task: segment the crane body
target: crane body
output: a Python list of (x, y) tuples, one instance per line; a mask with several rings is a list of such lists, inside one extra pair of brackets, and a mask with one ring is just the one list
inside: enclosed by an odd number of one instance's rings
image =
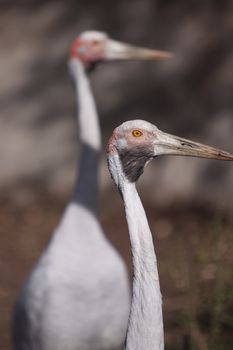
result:
[[(25, 309), (27, 322), (26, 327), (30, 324), (30, 332), (27, 327), (25, 331), (29, 337), (26, 349), (31, 349), (31, 344), (35, 343), (35, 349), (116, 349), (120, 338), (123, 342), (127, 323), (129, 299), (126, 270), (123, 263), (116, 252), (105, 237), (97, 219), (84, 207), (73, 203), (68, 207), (62, 221), (49, 245), (27, 281), (22, 291), (21, 300), (23, 304), (19, 303), (18, 307)], [(21, 336), (23, 341), (25, 335), (21, 329), (15, 341), (21, 343)], [(82, 229), (78, 230), (75, 228), (82, 223)], [(17, 325), (21, 321), (16, 319)]]
[[(101, 144), (98, 118), (94, 101), (91, 93), (88, 79), (80, 62), (73, 60), (69, 64), (74, 77), (77, 77), (76, 85), (80, 111), (79, 117), (80, 135), (82, 144), (79, 174), (72, 198), (48, 246), (24, 284), (15, 309), (14, 326), (14, 344), (16, 350), (37, 349), (47, 350), (53, 349), (60, 350), (67, 349), (71, 350), (82, 349), (116, 349), (124, 342), (129, 310), (129, 288), (127, 271), (121, 258), (105, 236), (98, 218), (98, 173)], [(25, 326), (20, 326), (22, 314), (24, 314)], [(27, 344), (24, 344), (26, 338)]]

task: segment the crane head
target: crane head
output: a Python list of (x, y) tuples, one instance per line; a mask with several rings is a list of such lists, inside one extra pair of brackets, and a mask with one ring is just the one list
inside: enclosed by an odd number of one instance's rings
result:
[(115, 129), (109, 141), (107, 149), (109, 170), (114, 180), (118, 185), (119, 181), (119, 171), (131, 182), (136, 182), (142, 173), (147, 163), (157, 156), (164, 155), (171, 155), (188, 156), (204, 158), (210, 158), (220, 160), (233, 160), (233, 154), (205, 145), (185, 139), (162, 132), (154, 125), (148, 122), (141, 120), (132, 120), (124, 123)]
[(102, 61), (119, 60), (162, 60), (167, 59), (172, 57), (171, 53), (164, 51), (155, 50), (138, 47), (120, 42), (115, 40), (110, 39), (107, 34), (102, 32), (96, 31), (85, 31), (76, 38), (71, 46), (70, 53), (70, 59), (77, 59), (84, 63), (87, 67), (94, 64)]

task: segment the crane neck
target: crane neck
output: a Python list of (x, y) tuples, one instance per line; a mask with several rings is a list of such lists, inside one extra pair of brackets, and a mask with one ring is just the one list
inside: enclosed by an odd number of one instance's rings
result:
[(128, 326), (125, 349), (128, 350), (139, 350), (143, 349), (152, 350), (160, 350), (164, 349), (163, 319), (162, 314), (162, 303), (156, 257), (154, 249), (152, 237), (145, 212), (139, 196), (136, 189), (135, 183), (125, 181), (124, 186), (121, 187), (129, 231), (131, 245), (133, 268), (133, 289), (132, 302)]
[(93, 94), (90, 86), (90, 82), (85, 70), (83, 63), (77, 59), (71, 59), (69, 63), (69, 67), (74, 80), (77, 104), (77, 108), (79, 112), (78, 116), (78, 120), (80, 133), (80, 137), (81, 143), (87, 145), (95, 150), (100, 151), (101, 147), (101, 135), (97, 110)]
[(101, 135), (97, 111), (89, 80), (83, 65), (78, 59), (71, 59), (69, 63), (69, 67), (74, 81), (78, 113), (78, 120), (81, 145), (81, 151), (79, 169), (79, 175), (76, 183), (73, 197), (73, 201), (78, 202), (78, 203), (87, 207), (97, 213), (98, 203), (98, 171), (100, 159), (101, 141)]

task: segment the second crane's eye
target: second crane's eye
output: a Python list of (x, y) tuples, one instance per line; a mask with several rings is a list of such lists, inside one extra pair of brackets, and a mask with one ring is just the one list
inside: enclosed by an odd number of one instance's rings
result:
[(96, 47), (100, 46), (101, 42), (98, 40), (93, 40), (92, 43), (92, 45)]
[(136, 129), (132, 131), (132, 135), (135, 137), (139, 137), (142, 136), (142, 132), (138, 129)]

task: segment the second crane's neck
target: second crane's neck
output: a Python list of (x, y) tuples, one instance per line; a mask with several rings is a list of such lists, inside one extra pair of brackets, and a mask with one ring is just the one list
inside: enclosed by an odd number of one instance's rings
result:
[(133, 291), (132, 302), (126, 341), (126, 350), (139, 350), (143, 349), (152, 350), (162, 350), (164, 347), (163, 322), (162, 313), (162, 304), (156, 258), (151, 233), (143, 206), (139, 197), (134, 183), (126, 182), (122, 189), (122, 193), (124, 201), (127, 221), (129, 229), (133, 263)]
[(81, 62), (75, 59), (71, 59), (69, 66), (72, 76), (74, 80), (78, 113), (78, 118), (79, 132), (81, 144), (81, 150), (79, 166), (79, 173), (74, 193), (73, 200), (83, 205), (96, 212), (98, 207), (98, 170), (100, 158), (101, 142), (101, 136), (97, 111), (89, 80), (85, 70), (85, 68)]
[(98, 151), (100, 150), (101, 146), (101, 137), (99, 123), (98, 115), (95, 102), (92, 91), (90, 86), (90, 82), (84, 67), (83, 63), (76, 59), (70, 59), (69, 65), (75, 85), (76, 97), (78, 113), (78, 118), (80, 133), (80, 138), (82, 143)]

